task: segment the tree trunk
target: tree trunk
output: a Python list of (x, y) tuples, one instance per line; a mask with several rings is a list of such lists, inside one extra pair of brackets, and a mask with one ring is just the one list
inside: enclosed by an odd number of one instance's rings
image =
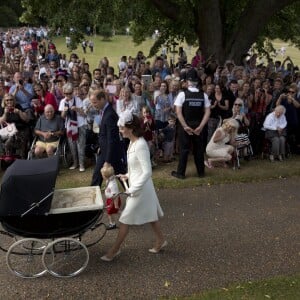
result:
[(210, 1), (199, 1), (199, 5), (195, 11), (195, 24), (196, 22), (195, 31), (198, 38), (199, 46), (201, 48), (205, 58), (207, 58), (213, 54), (221, 65), (226, 60), (226, 55), (224, 51), (223, 43), (222, 22), (218, 0), (212, 0)]
[[(242, 55), (246, 53), (257, 39), (274, 14), (275, 14), (286, 6), (296, 1), (294, 0), (251, 0), (239, 15), (237, 15), (238, 19), (235, 25), (229, 31), (228, 22), (228, 16), (224, 15), (224, 8), (221, 0), (197, 0), (193, 6), (191, 3), (190, 8), (194, 16), (194, 28), (190, 28), (195, 32), (201, 49), (206, 58), (211, 55), (215, 56), (219, 64), (223, 64), (228, 59), (232, 60), (239, 65)], [(185, 20), (177, 11), (184, 11), (187, 7), (181, 8), (179, 2), (171, 2), (167, 0), (151, 0), (155, 7), (165, 16), (172, 20)]]

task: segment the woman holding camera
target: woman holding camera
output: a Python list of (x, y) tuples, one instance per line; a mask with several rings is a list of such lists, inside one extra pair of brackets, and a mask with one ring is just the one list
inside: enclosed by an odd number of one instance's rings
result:
[(36, 95), (36, 97), (32, 100), (32, 104), (34, 111), (35, 116), (37, 117), (43, 114), (44, 113), (44, 109), (47, 104), (51, 104), (56, 112), (58, 110), (58, 106), (54, 95), (48, 91), (46, 84), (43, 85), (42, 83), (38, 83), (34, 85), (34, 91)]
[(8, 123), (14, 123), (18, 131), (15, 135), (8, 138), (4, 143), (5, 155), (12, 155), (16, 149), (21, 151), (20, 155), (24, 160), (27, 156), (28, 147), (27, 147), (30, 137), (29, 118), (27, 113), (23, 111), (22, 107), (16, 103), (15, 97), (11, 94), (5, 94), (4, 99), (3, 97), (2, 104), (0, 110), (0, 125), (4, 126)]

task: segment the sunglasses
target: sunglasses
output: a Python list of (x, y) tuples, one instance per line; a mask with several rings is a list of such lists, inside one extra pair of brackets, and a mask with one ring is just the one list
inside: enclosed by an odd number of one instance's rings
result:
[(72, 95), (73, 93), (74, 92), (66, 93), (65, 91), (64, 95)]
[(42, 89), (39, 89), (35, 90), (35, 92), (40, 92), (41, 90)]
[(294, 94), (296, 92), (291, 90), (287, 92), (290, 94)]
[(234, 106), (240, 106), (241, 108), (242, 104), (236, 103), (235, 103)]
[(14, 101), (14, 99), (10, 98), (6, 99), (4, 100), (6, 101)]

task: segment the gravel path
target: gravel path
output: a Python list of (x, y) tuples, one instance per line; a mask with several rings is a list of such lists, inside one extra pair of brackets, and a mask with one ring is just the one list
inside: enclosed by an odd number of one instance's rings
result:
[(109, 231), (102, 242), (90, 249), (90, 260), (87, 269), (80, 275), (74, 278), (62, 280), (46, 275), (42, 278), (30, 280), (21, 279), (10, 274), (5, 263), (5, 253), (0, 254), (0, 299), (156, 299), (160, 296), (190, 295), (209, 288), (223, 287), (232, 282), (253, 280), (280, 275), (296, 274), (300, 269), (300, 213), (299, 178), (273, 180), (260, 183), (232, 184), (199, 187), (199, 188), (175, 190), (159, 190), (158, 194), (165, 213), (162, 223), (169, 245), (164, 251), (157, 255), (150, 254), (147, 250), (152, 244), (152, 236), (149, 226), (133, 227), (119, 257), (110, 263), (101, 262), (100, 258), (114, 241), (117, 231)]

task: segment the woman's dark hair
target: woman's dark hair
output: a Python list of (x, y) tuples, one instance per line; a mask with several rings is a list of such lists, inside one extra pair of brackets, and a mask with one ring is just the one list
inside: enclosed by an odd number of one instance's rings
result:
[(132, 134), (137, 137), (139, 137), (143, 136), (143, 130), (141, 126), (141, 120), (135, 115), (133, 115), (133, 118), (131, 122), (125, 123), (125, 127), (132, 129)]

